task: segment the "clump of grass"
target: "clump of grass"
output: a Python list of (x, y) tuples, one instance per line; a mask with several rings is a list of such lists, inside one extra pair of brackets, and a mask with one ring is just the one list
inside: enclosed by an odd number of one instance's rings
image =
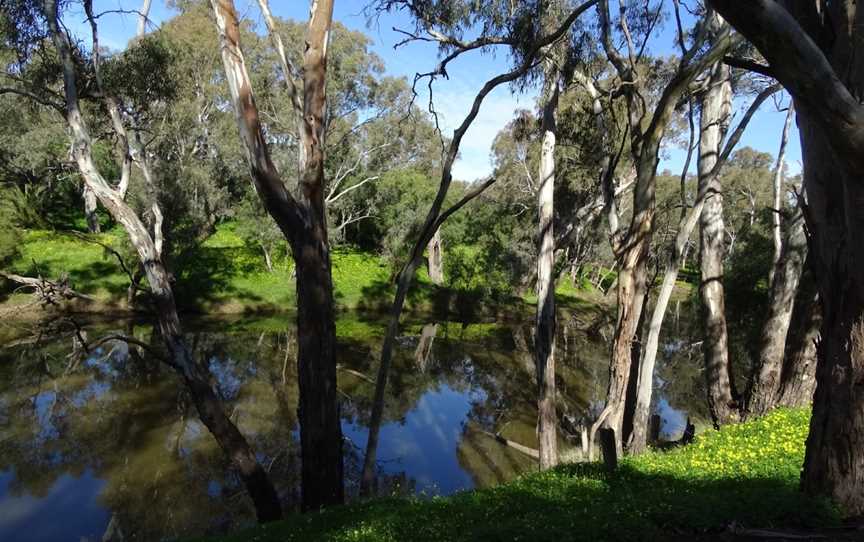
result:
[(827, 501), (810, 499), (798, 491), (798, 474), (802, 461), (810, 411), (804, 409), (777, 411), (761, 419), (701, 434), (693, 445), (625, 459), (616, 473), (607, 473), (597, 464), (565, 465), (553, 470), (522, 477), (497, 487), (429, 499), (381, 499), (332, 509), (322, 513), (298, 516), (217, 539), (223, 541), (338, 541), (541, 540), (665, 540), (721, 531), (732, 523), (754, 527), (816, 527), (836, 524), (838, 513)]

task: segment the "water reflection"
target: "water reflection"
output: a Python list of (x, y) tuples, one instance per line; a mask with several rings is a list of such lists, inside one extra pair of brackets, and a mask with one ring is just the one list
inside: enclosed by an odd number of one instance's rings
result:
[[(85, 355), (75, 333), (62, 329), (51, 340), (8, 339), (0, 359), (0, 540), (148, 540), (220, 531), (250, 522), (254, 517), (242, 485), (201, 423), (175, 374), (137, 348), (112, 341)], [(378, 493), (450, 494), (460, 490), (497, 484), (537, 467), (527, 449), (536, 447), (534, 425), (536, 417), (531, 327), (438, 322), (407, 325), (395, 355), (380, 434), (378, 461)], [(189, 340), (194, 356), (208, 367), (216, 389), (274, 481), (287, 508), (296, 507), (299, 494), (299, 449), (294, 336), (282, 318), (209, 321), (192, 324)], [(373, 381), (383, 324), (355, 317), (339, 322), (339, 383), (345, 443), (347, 494), (356, 495), (374, 393)], [(564, 323), (559, 338), (559, 412), (575, 425), (591, 419), (602, 405), (608, 370), (608, 345)], [(698, 359), (688, 359), (681, 348), (668, 348), (658, 368), (658, 410), (664, 419), (663, 432), (671, 439), (679, 435), (687, 416), (699, 416), (703, 401)], [(91, 323), (84, 328), (92, 339), (119, 331), (146, 343), (159, 344), (150, 324), (138, 322)], [(579, 439), (562, 436), (562, 448), (572, 447)]]

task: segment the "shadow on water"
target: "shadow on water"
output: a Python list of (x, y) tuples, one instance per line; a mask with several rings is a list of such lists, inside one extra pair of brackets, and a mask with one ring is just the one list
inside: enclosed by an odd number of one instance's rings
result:
[[(238, 476), (228, 468), (225, 459), (202, 424), (176, 375), (138, 348), (111, 341), (85, 354), (71, 329), (59, 329), (48, 340), (11, 336), (0, 350), (0, 541), (30, 540), (36, 531), (40, 540), (102, 540), (103, 536), (147, 540), (223, 531), (249, 523), (255, 517)], [(502, 444), (496, 435), (527, 448), (536, 447), (531, 326), (514, 325), (408, 322), (399, 338), (382, 422), (377, 469), (379, 494), (452, 494), (465, 489), (496, 485), (537, 469), (533, 458), (517, 448)], [(299, 475), (295, 333), (285, 324), (293, 319), (284, 317), (190, 322), (188, 340), (196, 359), (205, 364), (232, 417), (250, 441), (274, 481), (288, 510), (297, 507)], [(374, 394), (373, 380), (384, 322), (352, 316), (339, 321), (339, 386), (345, 447), (347, 493), (356, 496)], [(564, 322), (559, 335), (559, 412), (575, 419), (590, 419), (602, 405), (608, 371), (607, 344)], [(671, 353), (660, 365), (658, 383), (661, 410), (670, 437), (683, 430), (683, 411), (698, 412), (702, 401), (696, 364)], [(91, 323), (83, 328), (90, 341), (110, 333), (123, 333), (155, 346), (161, 343), (150, 322)], [(561, 447), (573, 447), (564, 436)]]

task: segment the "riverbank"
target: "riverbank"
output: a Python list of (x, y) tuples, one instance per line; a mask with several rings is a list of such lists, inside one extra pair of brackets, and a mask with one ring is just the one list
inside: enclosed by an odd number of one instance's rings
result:
[[(212, 542), (253, 541), (427, 541), (522, 540), (542, 541), (581, 540), (727, 540), (735, 532), (746, 535), (749, 528), (792, 530), (831, 529), (839, 524), (839, 514), (828, 502), (807, 498), (797, 490), (808, 426), (809, 409), (779, 410), (755, 421), (701, 433), (690, 446), (625, 458), (616, 473), (606, 473), (599, 464), (565, 465), (551, 471), (527, 476), (493, 488), (460, 493), (450, 497), (420, 498), (385, 498), (331, 509), (322, 513), (291, 516), (286, 520), (220, 537), (204, 539)], [(833, 539), (852, 541), (837, 530)]]
[[(283, 255), (274, 257), (273, 271), (267, 271), (262, 254), (247, 248), (230, 223), (220, 225), (214, 234), (176, 261), (175, 290), (179, 309), (183, 312), (197, 314), (260, 314), (290, 312), (296, 307), (295, 286), (290, 259)], [(74, 312), (124, 315), (134, 312), (127, 302), (127, 292), (130, 281), (117, 256), (133, 262), (133, 256), (112, 253), (107, 246), (122, 253), (121, 231), (115, 229), (95, 236), (86, 236), (78, 233), (35, 230), (24, 232), (18, 255), (5, 269), (10, 272), (26, 276), (40, 276), (52, 280), (66, 273), (73, 289), (91, 298), (87, 301), (77, 300), (65, 307)], [(406, 303), (407, 312), (437, 315), (460, 321), (473, 321), (483, 319), (517, 319), (533, 313), (535, 299), (529, 296), (489, 299), (480, 292), (454, 289), (433, 285), (422, 268)], [(347, 248), (336, 248), (332, 255), (334, 297), (338, 308), (375, 312), (386, 312), (392, 300), (394, 289), (391, 266), (378, 255)], [(595, 291), (577, 290), (570, 280), (563, 279), (558, 286), (557, 297), (561, 310), (595, 315), (608, 311), (610, 299)], [(20, 318), (39, 317), (44, 313), (28, 293), (0, 292), (0, 313)]]

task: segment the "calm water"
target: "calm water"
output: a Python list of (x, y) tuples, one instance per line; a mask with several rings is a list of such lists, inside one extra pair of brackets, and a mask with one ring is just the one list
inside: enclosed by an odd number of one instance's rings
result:
[[(226, 463), (171, 370), (122, 343), (109, 343), (87, 355), (76, 349), (73, 330), (61, 324), (36, 336), (26, 324), (4, 324), (0, 341), (0, 417), (0, 541), (154, 540), (227, 530), (248, 523), (253, 516), (239, 480)], [(436, 495), (497, 484), (536, 468), (533, 459), (493, 438), (495, 433), (528, 447), (536, 447), (531, 326), (421, 322), (405, 326), (394, 360), (378, 451), (379, 493)], [(259, 460), (270, 472), (288, 508), (297, 505), (299, 476), (295, 339), (287, 317), (188, 322), (189, 341), (198, 360), (207, 365), (232, 417), (259, 453)], [(339, 321), (339, 380), (349, 496), (355, 493), (366, 440), (383, 323), (354, 315)], [(559, 410), (577, 424), (596, 415), (602, 406), (608, 370), (608, 341), (563, 323), (558, 339)], [(663, 418), (663, 432), (668, 439), (679, 436), (687, 416), (704, 417), (704, 398), (698, 356), (687, 356), (676, 342), (663, 348), (657, 379), (656, 408)], [(109, 333), (122, 333), (159, 344), (148, 322), (89, 323), (83, 327), (90, 341)], [(564, 452), (578, 441), (562, 435)]]

